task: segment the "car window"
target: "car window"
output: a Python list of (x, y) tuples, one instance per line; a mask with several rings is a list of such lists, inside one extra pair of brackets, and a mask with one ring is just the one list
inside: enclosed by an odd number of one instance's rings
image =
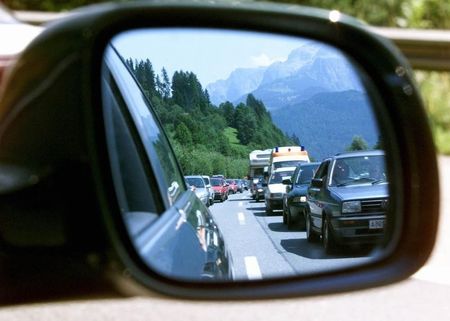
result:
[(122, 213), (139, 212), (146, 212), (155, 213), (158, 211), (155, 199), (148, 182), (145, 168), (141, 160), (136, 146), (123, 115), (120, 111), (119, 107), (123, 102), (113, 79), (109, 78), (105, 83), (104, 89), (106, 93), (104, 96), (105, 108), (105, 116), (106, 120), (109, 124), (108, 129), (110, 159), (116, 192)]
[(191, 186), (194, 186), (198, 188), (204, 188), (205, 186), (203, 179), (199, 177), (187, 177), (186, 179), (187, 183)]
[(149, 103), (126, 66), (111, 46), (105, 54), (105, 61), (115, 80), (126, 105), (134, 123), (145, 153), (152, 168), (152, 171), (156, 177), (155, 181), (161, 192), (161, 196), (166, 208), (172, 205), (178, 198), (185, 189), (184, 181), (179, 169), (168, 141), (164, 133), (162, 132), (156, 117), (153, 113)]
[(387, 183), (387, 178), (385, 166), (384, 155), (367, 156), (360, 156), (337, 159), (334, 164), (331, 176), (332, 178), (332, 184), (339, 186), (342, 185), (369, 184)]
[(272, 174), (269, 180), (269, 184), (277, 184), (282, 183), (283, 179), (285, 179), (292, 176), (293, 171), (284, 171), (282, 172), (276, 172)]
[(319, 167), (314, 177), (316, 179), (322, 179), (326, 176), (328, 171), (329, 161), (325, 161), (327, 162), (323, 162)]
[(314, 167), (312, 166), (308, 166), (301, 168), (301, 170), (299, 172), (296, 183), (299, 184), (306, 184), (310, 182), (313, 176), (314, 172)]

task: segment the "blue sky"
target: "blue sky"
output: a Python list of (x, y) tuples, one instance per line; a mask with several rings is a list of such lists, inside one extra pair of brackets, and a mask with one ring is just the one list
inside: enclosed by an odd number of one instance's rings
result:
[(301, 46), (305, 41), (305, 39), (261, 33), (227, 30), (204, 29), (167, 28), (163, 29), (143, 29), (125, 32), (117, 36), (112, 41), (124, 58), (148, 59), (152, 62), (155, 72), (160, 73), (162, 66), (166, 68), (170, 77), (176, 70), (192, 71), (196, 74), (203, 86), (220, 79), (226, 79), (232, 71), (238, 68), (244, 68), (266, 66), (276, 61), (284, 61), (292, 50)]

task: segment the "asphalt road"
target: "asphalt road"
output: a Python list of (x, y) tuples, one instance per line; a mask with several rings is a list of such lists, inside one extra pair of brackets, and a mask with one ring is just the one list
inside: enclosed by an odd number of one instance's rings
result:
[(99, 321), (181, 320), (185, 321), (211, 319), (217, 321), (228, 320), (267, 321), (306, 320), (315, 321), (323, 320), (336, 321), (359, 320), (369, 321), (392, 320), (425, 321), (423, 320), (450, 321), (450, 157), (439, 158), (441, 178), (441, 221), (436, 245), (432, 256), (425, 266), (409, 279), (392, 285), (347, 293), (303, 298), (255, 301), (235, 301), (217, 302), (184, 300), (166, 297), (153, 292), (146, 296), (138, 296), (129, 298), (84, 300), (33, 304), (0, 308), (0, 321), (32, 320)]
[(254, 279), (311, 274), (364, 263), (371, 259), (366, 248), (349, 248), (332, 255), (327, 255), (320, 243), (309, 243), (306, 239), (306, 231), (299, 229), (288, 230), (286, 225), (282, 223), (282, 211), (276, 211), (270, 216), (266, 215), (264, 201), (257, 202), (251, 199), (248, 192), (230, 195), (228, 200), (222, 203), (217, 202), (210, 208), (215, 220), (223, 234), (227, 245), (231, 251), (233, 258), (236, 279)]

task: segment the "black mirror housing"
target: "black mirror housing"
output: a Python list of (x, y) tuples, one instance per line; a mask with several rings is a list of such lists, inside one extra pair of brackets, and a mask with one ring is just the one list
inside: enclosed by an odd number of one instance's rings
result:
[(320, 189), (321, 188), (323, 187), (323, 179), (319, 178), (315, 178), (313, 179), (312, 179), (311, 183), (311, 187)]
[[(354, 290), (387, 284), (404, 279), (419, 269), (431, 254), (437, 230), (439, 195), (437, 163), (431, 134), (425, 113), (407, 61), (390, 42), (375, 35), (357, 21), (343, 15), (335, 22), (326, 11), (308, 8), (270, 4), (211, 4), (179, 2), (131, 3), (94, 6), (50, 26), (25, 50), (1, 88), (0, 111), (0, 173), (9, 177), (0, 189), (0, 228), (1, 248), (5, 257), (0, 278), (5, 295), (0, 300), (7, 302), (33, 301), (47, 292), (48, 298), (84, 294), (92, 297), (92, 291), (119, 296), (128, 295), (118, 290), (117, 284), (125, 284), (136, 293), (145, 293), (147, 288), (169, 295), (197, 299), (241, 299), (303, 296)], [(397, 214), (398, 222), (388, 222), (387, 227), (398, 226), (386, 255), (375, 262), (346, 270), (274, 280), (198, 283), (167, 278), (150, 269), (140, 259), (132, 245), (123, 223), (114, 190), (105, 138), (100, 76), (103, 53), (109, 41), (120, 32), (138, 28), (173, 27), (201, 28), (202, 27), (250, 30), (316, 39), (340, 49), (355, 61), (371, 79), (376, 91), (383, 93), (375, 112), (385, 145), (393, 199), (389, 209)], [(19, 266), (24, 280), (52, 278), (44, 270), (53, 263), (59, 267), (52, 272), (59, 274), (60, 283), (51, 291), (44, 291), (38, 281), (26, 287), (17, 280), (12, 281), (8, 272)], [(73, 176), (67, 172), (76, 173), (76, 189), (83, 192), (83, 211), (75, 211)], [(311, 186), (321, 188), (323, 180), (313, 179)], [(33, 220), (47, 220), (48, 224), (36, 225)], [(52, 195), (60, 196), (52, 202)], [(47, 260), (33, 260), (40, 256)], [(47, 196), (40, 200), (35, 195)]]

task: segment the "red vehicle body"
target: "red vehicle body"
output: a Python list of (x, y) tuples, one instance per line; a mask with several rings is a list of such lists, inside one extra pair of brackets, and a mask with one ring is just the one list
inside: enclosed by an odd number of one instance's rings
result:
[(222, 178), (211, 178), (211, 185), (215, 193), (214, 200), (220, 200), (221, 202), (225, 201), (228, 197), (228, 187), (226, 181)]
[(233, 179), (227, 179), (226, 182), (227, 183), (229, 184), (228, 188), (229, 192), (233, 193), (233, 194), (237, 193), (238, 189), (238, 187), (237, 182)]

